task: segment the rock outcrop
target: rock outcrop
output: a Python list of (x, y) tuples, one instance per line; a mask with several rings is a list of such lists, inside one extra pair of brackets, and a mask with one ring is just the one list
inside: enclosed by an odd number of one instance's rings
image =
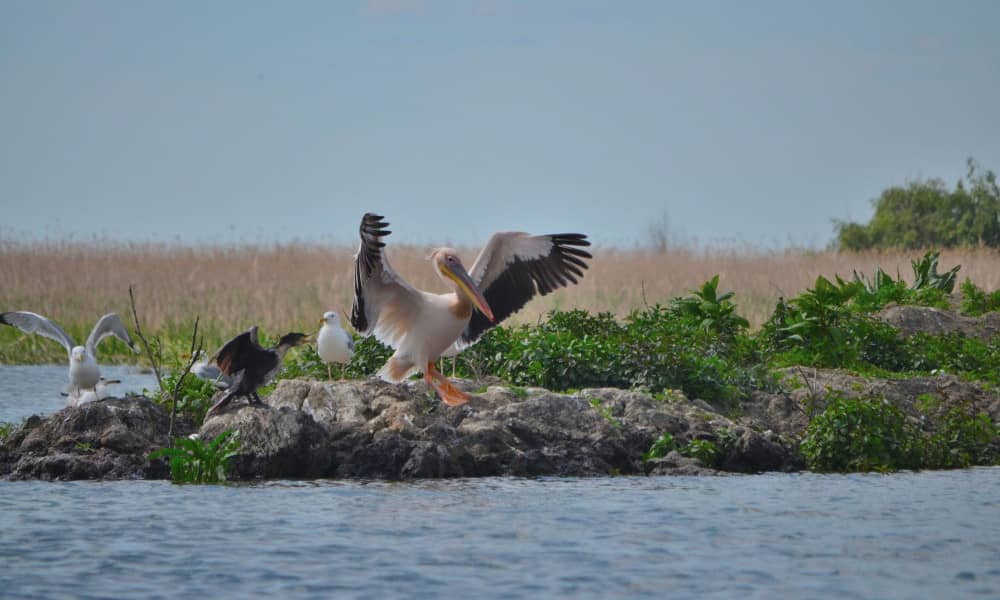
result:
[[(169, 416), (157, 405), (144, 397), (131, 397), (124, 399), (107, 399), (61, 410), (45, 418), (33, 416), (0, 445), (0, 476), (9, 479), (123, 479), (164, 478), (170, 476), (165, 462), (147, 460), (148, 454), (168, 443)], [(191, 424), (181, 421), (175, 426), (180, 434), (191, 431)]]
[(828, 393), (835, 393), (848, 397), (883, 398), (899, 407), (911, 416), (934, 420), (956, 407), (975, 413), (986, 412), (995, 421), (1000, 421), (1000, 393), (952, 375), (923, 376), (900, 379), (864, 377), (838, 370), (792, 367), (779, 370), (780, 383), (787, 391), (775, 393), (757, 392), (740, 406), (744, 422), (754, 428), (772, 430), (782, 435), (795, 436), (804, 431), (808, 423), (808, 414), (823, 411)]
[[(342, 383), (284, 380), (262, 405), (251, 406), (239, 401), (228, 410), (207, 420), (197, 433), (201, 439), (211, 439), (227, 429), (240, 431), (241, 449), (231, 462), (231, 478), (337, 477), (395, 479), (520, 475), (590, 476), (623, 474), (716, 473), (720, 470), (746, 473), (799, 468), (793, 443), (772, 432), (758, 430), (728, 418), (701, 401), (690, 401), (677, 392), (667, 402), (639, 392), (597, 388), (567, 395), (542, 390), (492, 386), (481, 389), (468, 382), (458, 383), (473, 394), (469, 404), (455, 407), (444, 405), (420, 381), (394, 385), (375, 380)], [(145, 398), (102, 400), (79, 408), (67, 408), (44, 419), (35, 416), (0, 446), (0, 477), (59, 479), (156, 478), (169, 476), (164, 460), (148, 461), (147, 454), (167, 444), (167, 413)], [(692, 440), (708, 440), (724, 451), (711, 465), (675, 453), (656, 461), (643, 461), (643, 454), (662, 433), (671, 433), (679, 447)], [(177, 434), (190, 433), (190, 428), (179, 427)]]
[(987, 313), (979, 317), (966, 317), (952, 311), (928, 307), (901, 305), (893, 305), (885, 308), (877, 314), (877, 317), (898, 329), (902, 337), (906, 338), (918, 333), (925, 333), (931, 335), (940, 335), (956, 333), (986, 341), (1000, 334), (1000, 313), (996, 312)]

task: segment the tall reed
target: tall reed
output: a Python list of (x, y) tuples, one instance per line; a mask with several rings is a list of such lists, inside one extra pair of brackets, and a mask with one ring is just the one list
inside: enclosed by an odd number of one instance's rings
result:
[[(331, 308), (349, 312), (353, 293), (353, 248), (302, 244), (243, 246), (184, 246), (154, 243), (69, 242), (0, 242), (0, 310), (32, 310), (56, 320), (81, 342), (99, 316), (112, 310), (128, 316), (128, 285), (134, 284), (145, 329), (167, 338), (187, 340), (195, 317), (199, 315), (209, 348), (254, 324), (269, 334), (315, 330), (321, 314)], [(580, 308), (590, 311), (609, 311), (620, 316), (646, 304), (662, 303), (688, 292), (716, 274), (721, 275), (720, 290), (735, 290), (738, 311), (757, 327), (768, 318), (779, 296), (792, 297), (812, 285), (818, 275), (849, 277), (854, 269), (870, 274), (877, 267), (912, 279), (910, 263), (920, 252), (881, 252), (847, 253), (793, 249), (772, 251), (753, 248), (707, 249), (627, 250), (596, 246), (590, 270), (579, 285), (530, 302), (511, 322), (534, 322), (550, 310)], [(960, 280), (967, 276), (988, 291), (1000, 287), (1000, 253), (987, 249), (944, 251), (939, 262), (942, 270), (961, 263)], [(418, 288), (441, 291), (447, 290), (426, 261), (429, 248), (390, 244), (388, 251), (394, 268)], [(10, 361), (57, 344), (33, 339), (5, 327), (0, 328), (0, 360)], [(478, 249), (461, 249), (464, 261), (470, 266)]]

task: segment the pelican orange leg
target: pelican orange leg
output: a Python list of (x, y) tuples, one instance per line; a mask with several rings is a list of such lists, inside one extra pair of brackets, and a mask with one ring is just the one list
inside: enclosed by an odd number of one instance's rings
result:
[(428, 362), (424, 374), (424, 380), (436, 390), (445, 403), (452, 406), (466, 404), (470, 397), (456, 387), (442, 374), (436, 369), (433, 362)]

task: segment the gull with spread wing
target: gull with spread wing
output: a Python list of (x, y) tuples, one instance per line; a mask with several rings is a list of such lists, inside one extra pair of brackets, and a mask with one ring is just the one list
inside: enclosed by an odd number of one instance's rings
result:
[(98, 320), (88, 337), (84, 346), (77, 346), (70, 336), (58, 325), (44, 316), (25, 311), (0, 312), (0, 323), (15, 327), (26, 333), (34, 333), (61, 343), (66, 349), (69, 355), (69, 376), (71, 397), (81, 397), (81, 390), (95, 390), (101, 378), (100, 371), (96, 358), (96, 349), (99, 342), (108, 336), (114, 336), (126, 343), (134, 352), (138, 352), (126, 328), (117, 313), (108, 313)]

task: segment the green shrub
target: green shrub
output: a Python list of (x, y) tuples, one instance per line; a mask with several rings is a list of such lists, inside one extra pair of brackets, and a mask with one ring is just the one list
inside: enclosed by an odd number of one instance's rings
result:
[(620, 429), (622, 427), (622, 423), (613, 415), (612, 408), (603, 404), (601, 400), (597, 398), (591, 398), (587, 401), (596, 412), (607, 422), (616, 429)]
[(681, 455), (697, 459), (707, 467), (715, 467), (721, 457), (721, 452), (717, 445), (710, 441), (698, 439), (694, 439), (678, 450)]
[[(189, 373), (183, 380), (177, 394), (177, 413), (189, 416), (196, 424), (204, 421), (205, 414), (212, 403), (212, 397), (219, 389), (210, 381), (204, 380), (194, 375)], [(163, 406), (165, 410), (170, 411), (172, 399), (170, 395), (180, 376), (179, 372), (175, 371), (163, 376), (163, 383), (167, 391), (166, 394), (145, 390), (145, 394)]]
[(665, 457), (672, 450), (676, 449), (677, 445), (673, 435), (668, 432), (664, 432), (660, 437), (656, 439), (650, 447), (648, 451), (643, 454), (643, 460), (646, 461), (653, 459)]
[(11, 422), (0, 422), (0, 445), (21, 425)]
[(148, 459), (166, 458), (170, 465), (172, 482), (180, 484), (184, 483), (203, 484), (225, 482), (230, 459), (238, 453), (240, 444), (238, 432), (227, 430), (217, 436), (214, 440), (207, 442), (198, 439), (176, 438), (173, 446), (161, 449), (150, 454)]
[(940, 421), (936, 430), (930, 434), (925, 447), (925, 463), (928, 468), (965, 468), (976, 464), (988, 465), (997, 463), (998, 459), (996, 443), (1000, 430), (985, 412), (975, 412), (959, 407), (952, 407)]
[(994, 290), (993, 292), (987, 293), (978, 287), (967, 277), (960, 287), (962, 294), (961, 309), (961, 313), (967, 316), (979, 316), (986, 313), (1000, 310), (1000, 290)]
[(740, 331), (749, 327), (749, 322), (743, 317), (735, 313), (736, 306), (730, 299), (734, 296), (734, 292), (729, 292), (719, 295), (717, 290), (719, 281), (719, 275), (715, 275), (712, 279), (703, 284), (698, 290), (694, 290), (691, 296), (675, 299), (672, 304), (672, 308), (677, 314), (693, 320), (706, 331), (730, 338)]
[(881, 400), (869, 400), (832, 395), (827, 398), (827, 405), (823, 412), (812, 418), (807, 428), (800, 448), (810, 470), (823, 472), (892, 471), (920, 466), (921, 438), (919, 430), (908, 423), (902, 410)]

